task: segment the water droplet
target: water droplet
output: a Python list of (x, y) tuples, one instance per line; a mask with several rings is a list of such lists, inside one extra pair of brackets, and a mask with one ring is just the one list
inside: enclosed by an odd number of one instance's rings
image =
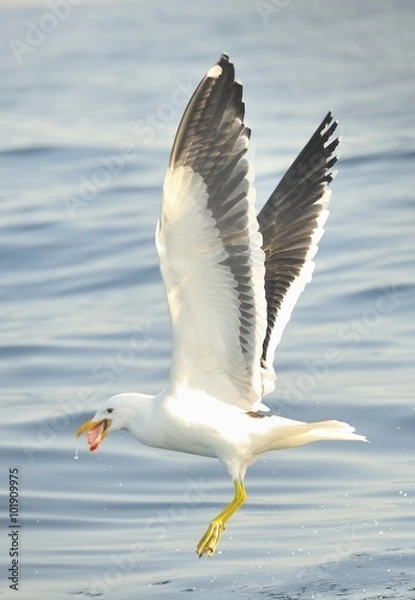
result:
[(76, 460), (80, 459), (79, 458), (79, 449), (81, 444), (78, 444), (75, 451), (74, 458)]

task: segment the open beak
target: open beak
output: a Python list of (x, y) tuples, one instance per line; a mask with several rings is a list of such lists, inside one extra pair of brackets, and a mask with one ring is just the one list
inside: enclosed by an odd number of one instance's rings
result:
[(111, 423), (111, 419), (105, 419), (98, 421), (93, 421), (93, 419), (90, 419), (79, 427), (76, 435), (78, 439), (83, 433), (86, 433), (90, 451), (93, 451), (97, 449), (102, 441), (107, 435), (108, 429)]

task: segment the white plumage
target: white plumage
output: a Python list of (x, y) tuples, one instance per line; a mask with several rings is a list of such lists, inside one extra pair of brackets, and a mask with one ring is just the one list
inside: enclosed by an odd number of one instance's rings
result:
[(245, 124), (241, 85), (235, 81), (234, 68), (225, 54), (210, 70), (195, 91), (184, 113), (175, 138), (164, 184), (162, 210), (156, 233), (156, 245), (169, 308), (173, 345), (170, 381), (166, 389), (154, 397), (138, 393), (122, 394), (109, 399), (93, 418), (78, 428), (78, 435), (87, 432), (90, 450), (95, 450), (107, 434), (118, 429), (126, 429), (139, 441), (150, 446), (218, 458), (227, 468), (235, 484), (235, 498), (210, 524), (197, 549), (198, 555), (214, 553), (226, 522), (245, 500), (244, 477), (247, 469), (263, 452), (296, 446), (320, 440), (365, 440), (348, 424), (336, 421), (305, 423), (263, 413), (270, 409), (261, 402), (263, 395), (274, 390), (275, 378), (273, 363), (274, 353), (297, 299), (314, 272), (313, 261), (328, 213), (330, 170), (336, 161), (334, 154), (339, 139), (330, 140), (337, 125), (329, 113), (290, 168), (257, 217), (254, 209), (255, 193), (246, 156), (251, 132)]

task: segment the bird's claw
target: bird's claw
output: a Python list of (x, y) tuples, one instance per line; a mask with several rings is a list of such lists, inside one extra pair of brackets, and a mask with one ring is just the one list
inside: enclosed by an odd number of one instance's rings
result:
[(222, 533), (225, 528), (224, 524), (220, 521), (213, 520), (210, 524), (207, 530), (201, 539), (197, 547), (196, 551), (200, 558), (203, 554), (207, 554), (209, 557), (213, 555), (216, 550), (219, 541)]

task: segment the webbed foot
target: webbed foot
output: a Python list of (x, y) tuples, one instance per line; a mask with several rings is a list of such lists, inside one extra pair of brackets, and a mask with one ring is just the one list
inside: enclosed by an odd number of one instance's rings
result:
[(222, 533), (225, 527), (221, 520), (214, 519), (210, 524), (207, 530), (201, 539), (197, 547), (196, 551), (200, 558), (203, 554), (207, 554), (210, 557), (215, 552)]

